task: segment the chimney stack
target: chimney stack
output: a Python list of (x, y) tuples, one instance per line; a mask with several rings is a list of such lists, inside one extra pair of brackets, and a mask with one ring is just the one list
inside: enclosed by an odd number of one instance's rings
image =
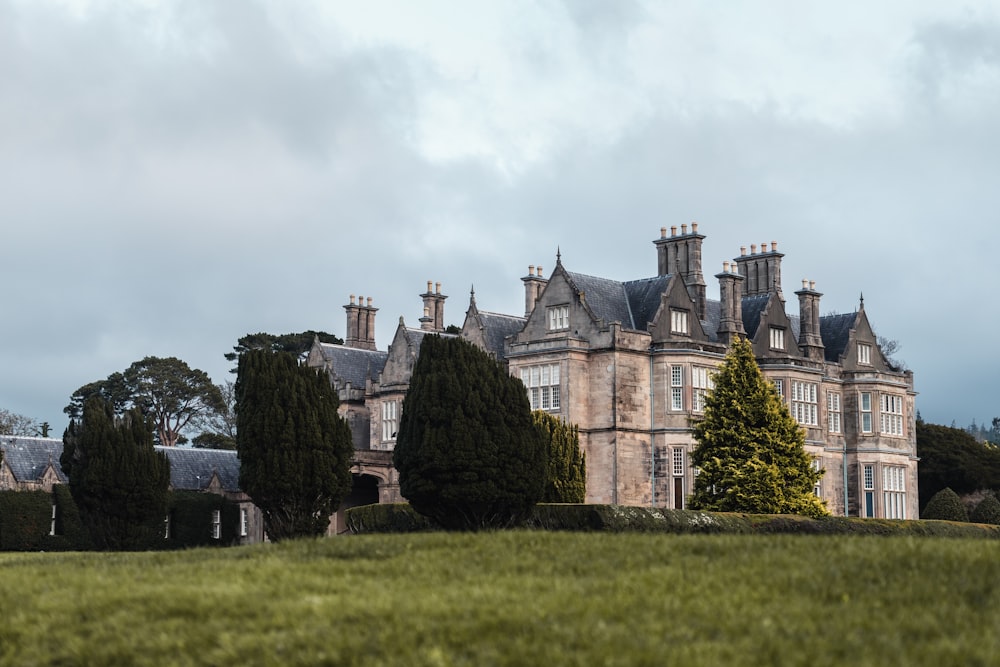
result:
[(351, 293), (348, 305), (344, 306), (346, 312), (347, 326), (345, 341), (345, 346), (359, 349), (376, 350), (375, 335), (375, 314), (378, 309), (372, 306), (372, 298), (368, 297), (366, 306), (364, 297), (360, 295), (355, 303), (355, 295)]
[(794, 293), (799, 297), (800, 315), (800, 335), (799, 346), (802, 353), (806, 358), (816, 361), (823, 361), (825, 354), (821, 335), (819, 310), (821, 293), (815, 291), (815, 283), (804, 279), (802, 289)]
[(676, 235), (677, 227), (672, 225), (670, 238), (665, 236), (665, 229), (661, 227), (661, 237), (653, 242), (657, 249), (659, 276), (678, 274), (683, 280), (696, 307), (699, 320), (706, 320), (706, 286), (702, 271), (702, 242), (705, 237), (698, 233), (698, 222), (692, 222), (690, 234), (686, 223), (681, 225), (681, 235)]
[(766, 242), (760, 244), (760, 252), (758, 253), (756, 244), (751, 244), (749, 256), (746, 251), (746, 246), (741, 246), (740, 256), (734, 259), (734, 263), (739, 274), (745, 278), (744, 293), (750, 296), (775, 292), (782, 301), (784, 301), (781, 286), (781, 259), (784, 255), (777, 250), (777, 241), (772, 241), (769, 248)]
[(738, 337), (746, 335), (743, 323), (742, 306), (743, 286), (745, 278), (735, 271), (737, 265), (724, 262), (723, 271), (715, 276), (719, 280), (720, 288), (720, 319), (717, 331), (720, 341), (729, 347)]
[(522, 278), (525, 289), (525, 317), (529, 317), (534, 308), (537, 301), (548, 281), (543, 278), (543, 270), (542, 266), (529, 265), (528, 275)]
[[(441, 283), (427, 280), (427, 292), (421, 295), (423, 300), (424, 316), (420, 318), (421, 324), (421, 328), (439, 333), (444, 331), (445, 327), (444, 322), (444, 302), (447, 297), (441, 293)], [(424, 319), (426, 318), (430, 318), (425, 327)]]

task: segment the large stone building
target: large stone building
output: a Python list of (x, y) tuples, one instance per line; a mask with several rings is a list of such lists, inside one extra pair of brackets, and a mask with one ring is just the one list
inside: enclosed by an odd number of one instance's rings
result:
[(359, 485), (349, 504), (399, 501), (398, 478), (390, 462), (401, 407), (422, 338), (427, 334), (460, 335), (489, 351), (523, 381), (533, 408), (546, 410), (578, 425), (587, 461), (588, 502), (683, 508), (693, 485), (691, 421), (701, 415), (714, 370), (736, 336), (750, 339), (759, 364), (805, 431), (807, 450), (825, 473), (815, 489), (834, 514), (869, 517), (916, 518), (918, 512), (913, 374), (895, 367), (883, 354), (861, 301), (855, 312), (820, 316), (821, 293), (807, 280), (794, 293), (798, 304), (788, 313), (781, 278), (781, 254), (775, 243), (746, 247), (716, 275), (720, 299), (708, 299), (702, 268), (702, 236), (694, 223), (662, 231), (655, 243), (657, 275), (625, 282), (569, 271), (558, 256), (551, 277), (532, 265), (523, 279), (525, 310), (523, 317), (479, 311), (473, 293), (460, 334), (445, 332), (441, 286), (428, 283), (419, 329), (407, 327), (401, 318), (387, 352), (375, 350), (375, 307), (361, 299), (346, 306), (348, 329), (345, 345), (313, 344), (308, 363), (328, 369), (354, 433)]

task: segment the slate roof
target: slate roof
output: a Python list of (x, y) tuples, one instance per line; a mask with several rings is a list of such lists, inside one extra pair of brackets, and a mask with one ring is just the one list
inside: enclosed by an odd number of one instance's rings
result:
[(760, 317), (767, 305), (771, 294), (757, 294), (759, 295), (745, 296), (742, 299), (742, 305), (743, 325), (749, 339), (753, 339), (760, 323)]
[(63, 444), (61, 439), (12, 436), (0, 436), (0, 448), (3, 452), (3, 459), (10, 468), (14, 476), (19, 482), (38, 481), (51, 461), (60, 482), (65, 484), (68, 480), (60, 465), (59, 459), (62, 453)]
[(486, 349), (495, 354), (498, 360), (503, 360), (505, 356), (505, 339), (509, 336), (519, 333), (525, 324), (527, 318), (490, 312), (478, 311), (479, 320), (483, 327)]
[(385, 365), (388, 353), (384, 351), (375, 351), (349, 347), (342, 345), (326, 343), (321, 343), (320, 348), (324, 358), (329, 363), (335, 377), (342, 382), (348, 382), (356, 389), (365, 389), (367, 379), (375, 381)]
[(665, 291), (670, 276), (666, 275), (623, 282), (566, 271), (567, 275), (575, 286), (584, 294), (584, 300), (597, 317), (607, 323), (618, 321), (627, 329), (646, 331), (648, 324), (655, 315), (660, 303), (661, 294)]
[(837, 362), (848, 346), (850, 331), (854, 326), (858, 313), (845, 313), (843, 314), (833, 314), (820, 317), (820, 330), (822, 341), (825, 347), (825, 360), (833, 362)]
[(702, 325), (709, 340), (714, 342), (718, 342), (718, 330), (721, 318), (721, 302), (717, 300), (706, 299), (706, 319), (702, 321)]
[(227, 450), (199, 449), (155, 446), (156, 450), (164, 453), (170, 461), (170, 479), (171, 487), (176, 490), (204, 490), (211, 480), (213, 472), (217, 473), (223, 490), (234, 492), (239, 491), (239, 476), (240, 464), (235, 451)]
[(411, 343), (414, 346), (417, 356), (419, 356), (420, 347), (424, 338), (429, 335), (438, 335), (444, 338), (454, 338), (458, 336), (455, 334), (425, 330), (423, 329), (406, 327), (405, 332)]

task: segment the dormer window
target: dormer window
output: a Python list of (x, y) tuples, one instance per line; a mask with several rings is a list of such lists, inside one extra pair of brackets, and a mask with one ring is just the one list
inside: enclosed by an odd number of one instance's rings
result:
[(783, 350), (785, 349), (784, 335), (785, 331), (784, 328), (771, 326), (769, 332), (770, 349)]
[(567, 329), (569, 328), (569, 305), (561, 305), (559, 306), (551, 307), (547, 309), (548, 317), (548, 330), (553, 331)]
[(688, 318), (688, 311), (684, 310), (671, 309), (671, 333), (677, 334), (688, 335), (689, 333)]
[(872, 345), (865, 343), (859, 343), (857, 348), (858, 354), (858, 363), (864, 365), (871, 365), (872, 351)]

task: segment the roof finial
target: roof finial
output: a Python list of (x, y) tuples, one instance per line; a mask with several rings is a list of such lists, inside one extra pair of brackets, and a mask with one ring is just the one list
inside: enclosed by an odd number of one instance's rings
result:
[(561, 266), (561, 249), (558, 245), (557, 248), (557, 264)]
[(862, 309), (864, 305), (864, 300), (863, 293), (862, 291), (860, 294), (860, 305)]
[(470, 290), (470, 302), (474, 303), (475, 301), (475, 293), (474, 284), (472, 284)]

